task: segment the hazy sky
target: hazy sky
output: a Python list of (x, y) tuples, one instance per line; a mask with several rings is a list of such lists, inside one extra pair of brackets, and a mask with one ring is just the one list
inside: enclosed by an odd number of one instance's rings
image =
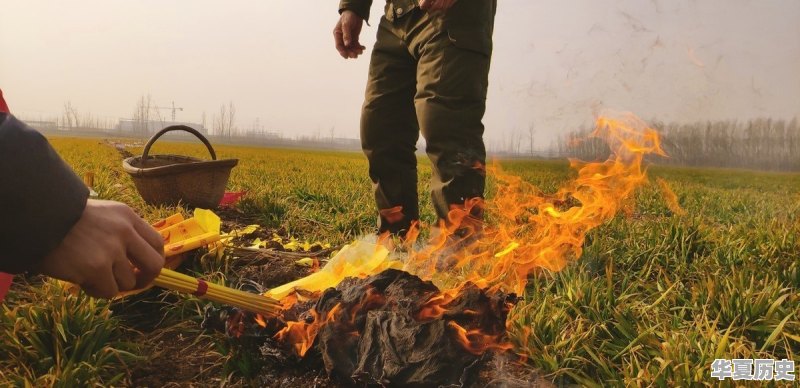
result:
[[(80, 111), (115, 120), (130, 117), (140, 96), (148, 93), (159, 105), (166, 106), (173, 102), (186, 109), (178, 114), (178, 120), (199, 122), (205, 111), (208, 125), (222, 103), (234, 102), (238, 127), (251, 128), (256, 120), (263, 126), (288, 136), (314, 134), (358, 137), (359, 114), (367, 73), (368, 55), (355, 60), (342, 60), (335, 51), (331, 31), (338, 17), (336, 0), (279, 1), (119, 0), (38, 1), (0, 0), (0, 84), (13, 110), (22, 117), (58, 116), (67, 99)], [(800, 0), (599, 0), (565, 1), (499, 0), (486, 122), (489, 145), (508, 139), (512, 132), (525, 133), (534, 124), (539, 148), (547, 146), (553, 137), (591, 120), (592, 113), (603, 107), (633, 112), (645, 118), (686, 121), (767, 116), (786, 119), (800, 114)], [(384, 1), (374, 0), (371, 27), (365, 26), (361, 41), (371, 49)]]

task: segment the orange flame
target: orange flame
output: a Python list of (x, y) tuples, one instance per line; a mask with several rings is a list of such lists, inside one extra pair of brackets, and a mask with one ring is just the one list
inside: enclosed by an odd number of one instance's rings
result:
[(365, 294), (361, 299), (352, 309), (349, 313), (349, 322), (351, 325), (355, 323), (356, 316), (360, 311), (365, 310), (369, 310), (374, 309), (380, 307), (384, 305), (386, 301), (384, 296), (370, 287), (367, 290)]
[[(528, 276), (541, 270), (558, 271), (581, 256), (585, 237), (588, 231), (610, 220), (619, 212), (630, 206), (634, 190), (646, 182), (646, 175), (642, 165), (645, 154), (664, 155), (657, 132), (630, 113), (616, 119), (601, 117), (596, 120), (596, 130), (589, 136), (603, 139), (613, 154), (605, 161), (588, 163), (570, 159), (570, 166), (577, 171), (577, 176), (552, 195), (544, 195), (539, 189), (517, 177), (505, 173), (496, 165), (486, 168), (498, 182), (496, 194), (488, 201), (478, 198), (468, 199), (463, 206), (452, 206), (446, 223), (441, 221), (427, 246), (414, 250), (413, 245), (419, 235), (419, 224), (413, 224), (405, 245), (409, 252), (405, 261), (404, 270), (437, 284), (443, 291), (426, 302), (415, 318), (419, 320), (439, 319), (446, 313), (448, 304), (458, 295), (463, 285), (470, 282), (491, 292), (500, 291), (524, 294)], [(291, 342), (301, 356), (309, 349), (322, 324), (339, 319), (337, 306), (324, 317), (315, 317), (311, 324), (293, 322), (278, 334), (277, 338)], [(475, 330), (468, 330), (450, 320), (457, 340), (471, 353), (480, 354), (491, 349), (511, 349), (511, 344), (500, 343), (498, 337)], [(348, 276), (366, 277), (373, 274), (360, 271), (356, 273), (338, 273), (329, 279), (341, 279)], [(473, 216), (482, 214), (485, 210), (491, 222), (485, 225)], [(384, 303), (378, 297), (366, 295), (363, 303)], [(376, 274), (387, 266), (374, 266)], [(356, 313), (351, 310), (350, 317), (351, 323)], [(347, 266), (339, 265), (338, 269), (344, 271)]]
[[(304, 356), (313, 345), (315, 339), (322, 327), (332, 322), (336, 322), (342, 326), (343, 334), (358, 336), (358, 331), (351, 329), (356, 319), (356, 315), (362, 310), (367, 310), (376, 308), (382, 306), (385, 302), (384, 296), (373, 289), (369, 288), (359, 301), (350, 311), (343, 310), (342, 305), (337, 304), (328, 312), (319, 317), (315, 309), (310, 309), (313, 319), (311, 323), (301, 322), (287, 322), (287, 326), (274, 335), (277, 340), (290, 343), (292, 344), (296, 353), (300, 356)], [(344, 320), (345, 315), (348, 319)]]
[(423, 304), (415, 318), (419, 321), (427, 321), (442, 318), (447, 311), (446, 306), (450, 304), (456, 297), (460, 291), (460, 289), (452, 289), (436, 294)]
[(679, 203), (677, 195), (674, 193), (666, 181), (661, 178), (657, 178), (656, 180), (660, 188), (668, 208), (675, 214), (680, 215), (685, 215), (686, 211), (683, 209)]
[(256, 314), (255, 319), (256, 323), (260, 326), (262, 327), (266, 327), (267, 325), (266, 321), (265, 321), (263, 316), (260, 314)]
[[(542, 269), (557, 271), (582, 254), (582, 247), (586, 233), (614, 217), (637, 187), (643, 184), (647, 178), (641, 164), (646, 153), (663, 154), (657, 132), (630, 114), (622, 119), (598, 118), (595, 130), (590, 136), (604, 139), (614, 154), (605, 162), (587, 163), (571, 160), (570, 165), (577, 170), (578, 176), (552, 195), (543, 195), (540, 190), (516, 176), (506, 174), (496, 165), (489, 168), (498, 182), (496, 195), (484, 205), (494, 222), (480, 229), (468, 224), (468, 230), (475, 238), (461, 238), (470, 242), (455, 252), (448, 242), (468, 218), (473, 206), (480, 206), (480, 201), (468, 202), (463, 208), (451, 210), (449, 226), (426, 247), (409, 255), (405, 269), (422, 277), (432, 279), (440, 284), (462, 284), (469, 281), (481, 287), (523, 294), (528, 275)], [(443, 253), (451, 263), (446, 263), (449, 271), (438, 270)]]
[(509, 350), (513, 348), (513, 345), (509, 343), (501, 343), (499, 340), (499, 336), (488, 335), (483, 333), (479, 330), (467, 330), (453, 321), (449, 321), (448, 326), (455, 330), (456, 340), (462, 344), (466, 350), (475, 355), (480, 355), (489, 350)]
[(328, 323), (336, 320), (342, 305), (338, 304), (326, 314), (320, 317), (313, 308), (310, 310), (314, 320), (310, 323), (302, 322), (287, 322), (287, 326), (276, 334), (275, 337), (279, 341), (291, 343), (296, 353), (302, 357), (310, 350), (319, 331), (322, 326)]

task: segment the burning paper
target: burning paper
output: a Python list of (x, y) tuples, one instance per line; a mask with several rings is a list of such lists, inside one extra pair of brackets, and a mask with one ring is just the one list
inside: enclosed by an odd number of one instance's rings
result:
[[(317, 335), (318, 347), (328, 372), (350, 377), (360, 383), (390, 386), (443, 386), (471, 380), (482, 354), (489, 349), (509, 349), (511, 345), (503, 343), (506, 316), (516, 299), (513, 295), (498, 294), (488, 295), (473, 285), (467, 284), (459, 295), (444, 306), (444, 313), (437, 317), (420, 317), (419, 313), (429, 301), (440, 297), (440, 291), (436, 286), (406, 272), (390, 269), (365, 279), (355, 280), (343, 287), (326, 291), (313, 309), (318, 317), (328, 316), (329, 323), (320, 327)], [(284, 331), (279, 336), (301, 335), (291, 339), (297, 343), (313, 342), (314, 338), (303, 338), (304, 330)]]
[(330, 287), (334, 287), (347, 277), (365, 277), (392, 268), (397, 269), (403, 266), (400, 261), (389, 259), (389, 250), (382, 245), (359, 241), (352, 244), (346, 245), (318, 271), (308, 276), (267, 291), (264, 295), (280, 300), (299, 290), (311, 293), (323, 291)]
[[(359, 242), (346, 246), (317, 273), (268, 291), (266, 295), (282, 301), (284, 306), (305, 309), (292, 315), (299, 320), (288, 322), (274, 337), (298, 355), (320, 354), (329, 373), (365, 384), (431, 386), (464, 386), (486, 351), (511, 349), (505, 337), (506, 316), (513, 306), (514, 294), (524, 294), (529, 276), (541, 271), (558, 271), (581, 256), (586, 235), (591, 230), (609, 221), (630, 204), (636, 189), (647, 182), (643, 164), (645, 154), (663, 155), (657, 133), (631, 114), (617, 118), (598, 118), (592, 137), (604, 139), (612, 155), (604, 162), (590, 163), (570, 160), (577, 176), (552, 194), (546, 194), (521, 178), (504, 173), (497, 165), (487, 169), (497, 182), (497, 191), (491, 199), (468, 199), (463, 206), (452, 206), (447, 222), (438, 224), (440, 232), (426, 245), (414, 248), (414, 241), (420, 230), (411, 228), (402, 263), (382, 245)], [(490, 221), (481, 228), (470, 216), (474, 210), (484, 210)], [(295, 304), (300, 296), (318, 298), (312, 309)], [(263, 320), (258, 324), (267, 330)]]

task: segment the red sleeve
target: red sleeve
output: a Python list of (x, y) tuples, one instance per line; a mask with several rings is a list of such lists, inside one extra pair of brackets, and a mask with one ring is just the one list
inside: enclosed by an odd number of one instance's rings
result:
[(10, 113), (10, 111), (7, 104), (4, 99), (3, 96), (2, 90), (0, 88), (0, 113)]
[(0, 302), (2, 302), (6, 296), (7, 292), (11, 285), (13, 280), (13, 275), (8, 274), (0, 272)]
[[(0, 303), (4, 300), (6, 294), (12, 283), (13, 279), (13, 275), (8, 274), (0, 272)], [(2, 91), (0, 88), (0, 113), (9, 113), (9, 109), (3, 97)]]

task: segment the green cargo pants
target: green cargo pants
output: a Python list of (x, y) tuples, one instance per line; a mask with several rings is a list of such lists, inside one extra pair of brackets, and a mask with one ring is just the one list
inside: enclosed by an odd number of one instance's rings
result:
[[(401, 233), (419, 218), (417, 179), (416, 143), (421, 132), (427, 143), (426, 151), (432, 163), (431, 196), (438, 217), (446, 221), (449, 210), (483, 197), (485, 182), (485, 148), (483, 140), (485, 103), (488, 83), (496, 0), (458, 0), (452, 8), (443, 13), (429, 13), (416, 8), (415, 2), (409, 0), (402, 8), (393, 2), (388, 2), (378, 28), (377, 41), (373, 50), (361, 121), (362, 148), (369, 162), (369, 174), (374, 186), (379, 215), (379, 232)], [(483, 217), (479, 206), (471, 213), (478, 218)]]

